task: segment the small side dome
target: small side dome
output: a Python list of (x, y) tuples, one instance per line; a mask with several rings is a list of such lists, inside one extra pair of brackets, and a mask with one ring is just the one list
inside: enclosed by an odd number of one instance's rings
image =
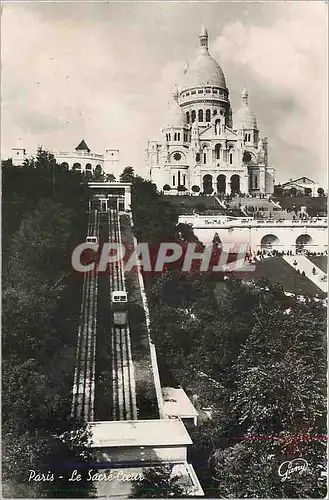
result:
[(178, 127), (182, 128), (186, 126), (186, 118), (185, 114), (179, 105), (178, 100), (178, 90), (176, 85), (172, 93), (173, 100), (171, 104), (164, 124), (163, 129), (168, 128), (174, 127)]
[(235, 115), (234, 123), (235, 127), (234, 128), (238, 130), (247, 129), (257, 129), (257, 122), (256, 117), (253, 111), (249, 108), (248, 101), (248, 93), (247, 89), (243, 89), (241, 93), (241, 97), (242, 101), (241, 107)]

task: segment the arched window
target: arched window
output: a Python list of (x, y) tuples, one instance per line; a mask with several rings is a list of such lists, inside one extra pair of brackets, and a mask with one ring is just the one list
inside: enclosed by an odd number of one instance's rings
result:
[(214, 108), (213, 113), (214, 116), (217, 115), (217, 110), (215, 109)]
[(205, 194), (212, 194), (213, 190), (213, 186), (212, 184), (213, 180), (211, 175), (209, 174), (208, 174), (203, 177), (203, 190)]
[(101, 177), (103, 172), (102, 169), (101, 165), (97, 164), (99, 165), (96, 165), (94, 172), (96, 178), (100, 178)]
[(254, 189), (258, 189), (258, 178), (259, 177), (255, 176), (254, 181)]
[(63, 162), (61, 165), (63, 168), (68, 170), (69, 168), (69, 166), (67, 162)]
[(85, 166), (85, 173), (87, 176), (91, 176), (92, 174), (92, 165), (89, 163), (88, 162)]
[(175, 185), (175, 175), (173, 175), (173, 182), (172, 183), (174, 187)]
[(77, 171), (81, 171), (81, 164), (79, 163), (74, 163), (73, 166), (73, 170)]
[(191, 119), (192, 123), (195, 121), (196, 117), (196, 111), (194, 110), (192, 110), (191, 115)]
[(186, 119), (188, 125), (190, 122), (190, 116), (189, 112), (186, 112)]
[(231, 192), (232, 194), (241, 192), (240, 191), (240, 176), (235, 174), (236, 175), (231, 176)]
[(225, 194), (226, 192), (226, 176), (222, 174), (217, 177), (217, 192), (221, 194)]
[(180, 141), (180, 133), (178, 133), (177, 136), (177, 140)]
[(168, 141), (171, 141), (171, 135), (169, 132), (168, 137)]
[(204, 110), (200, 109), (198, 111), (198, 120), (199, 122), (203, 122), (203, 111)]
[(211, 111), (212, 110), (208, 109), (206, 111), (206, 122), (210, 122), (211, 120)]
[(178, 134), (174, 133), (174, 141), (178, 140), (177, 139), (177, 135)]
[(200, 162), (200, 153), (196, 153), (196, 162)]
[(215, 156), (217, 160), (220, 160), (220, 156), (221, 146), (222, 148), (221, 144), (216, 144), (215, 149)]
[(229, 162), (232, 166), (233, 162), (233, 153), (234, 152), (230, 151), (229, 156)]
[(206, 145), (203, 149), (203, 163), (206, 164), (207, 162), (207, 153), (208, 151)]

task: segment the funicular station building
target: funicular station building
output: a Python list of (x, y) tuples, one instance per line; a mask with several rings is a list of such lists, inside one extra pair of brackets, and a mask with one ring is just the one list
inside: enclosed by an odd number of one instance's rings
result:
[(90, 190), (89, 207), (89, 211), (93, 210), (97, 210), (101, 212), (106, 212), (111, 208), (117, 209), (119, 211), (130, 211), (131, 199), (131, 183), (109, 182), (89, 182), (88, 186)]

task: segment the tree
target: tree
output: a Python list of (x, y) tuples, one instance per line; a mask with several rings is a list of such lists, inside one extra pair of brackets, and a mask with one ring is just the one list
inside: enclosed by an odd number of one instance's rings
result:
[(99, 165), (98, 164), (95, 168), (93, 177), (95, 181), (99, 181), (103, 182), (104, 180), (104, 173), (101, 166)]
[(283, 194), (283, 189), (281, 185), (275, 185), (274, 188), (274, 196), (282, 196)]
[(185, 192), (187, 189), (185, 186), (181, 185), (180, 184), (177, 188), (177, 191), (180, 192)]
[(305, 195), (307, 196), (311, 196), (312, 194), (312, 189), (310, 188), (305, 188)]
[(2, 168), (4, 168), (13, 167), (13, 163), (12, 158), (10, 158), (6, 160), (2, 160), (1, 164)]
[[(324, 435), (326, 410), (325, 405), (326, 369), (325, 352), (325, 311), (322, 305), (312, 303), (305, 305), (294, 301), (288, 313), (280, 298), (262, 292), (262, 303), (254, 311), (254, 325), (250, 334), (241, 350), (234, 368), (235, 378), (235, 389), (231, 397), (232, 409), (237, 416), (240, 428), (244, 430), (244, 439), (229, 450), (215, 452), (215, 477), (224, 496), (240, 496), (242, 487), (246, 489), (243, 496), (264, 497), (323, 497), (323, 487), (321, 480), (322, 465), (325, 459), (325, 446), (321, 439), (312, 439), (313, 435)], [(279, 481), (277, 470), (281, 463), (298, 457), (302, 457), (309, 463), (309, 472), (302, 478), (298, 475), (285, 482)], [(258, 469), (264, 457), (267, 464)], [(251, 465), (241, 470), (242, 463)], [(238, 480), (231, 482), (233, 475)]]
[[(67, 354), (76, 350), (76, 316), (79, 312), (80, 303), (75, 314), (71, 307), (75, 301), (67, 298), (74, 296), (68, 282), (68, 274), (71, 269), (69, 249), (75, 247), (85, 230), (81, 209), (87, 201), (86, 183), (80, 174), (66, 171), (56, 164), (51, 153), (39, 149), (36, 159), (27, 160), (27, 168), (18, 169), (9, 165), (3, 167), (3, 209), (10, 228), (5, 230), (6, 250), (5, 256), (6, 264), (3, 279), (3, 357), (2, 398), (3, 476), (14, 496), (21, 495), (21, 484), (27, 494), (55, 497), (58, 493), (50, 489), (54, 484), (40, 484), (31, 490), (31, 484), (27, 484), (30, 469), (45, 471), (59, 469), (59, 464), (68, 461), (78, 463), (82, 461), (81, 451), (91, 460), (88, 449), (82, 441), (64, 442), (57, 436), (75, 428), (80, 430), (80, 423), (72, 421), (70, 414), (73, 358)], [(52, 168), (56, 171), (56, 202), (52, 199)], [(90, 487), (89, 483), (85, 492), (74, 493), (69, 485), (65, 496), (85, 496)], [(58, 479), (56, 486), (60, 488), (67, 485)], [(70, 304), (63, 315), (63, 302)], [(71, 325), (74, 316), (74, 330)], [(68, 474), (68, 469), (62, 475)]]
[(116, 178), (114, 174), (110, 173), (108, 174), (106, 174), (105, 177), (105, 181), (108, 182), (115, 182), (116, 180)]
[(134, 170), (132, 167), (128, 166), (126, 167), (125, 167), (121, 175), (120, 176), (120, 182), (128, 183), (132, 183), (134, 181), (135, 177)]
[(200, 192), (200, 187), (197, 185), (193, 185), (191, 189), (192, 191), (192, 192), (196, 193)]
[(200, 203), (197, 203), (195, 207), (198, 212), (204, 212), (206, 209), (206, 207), (204, 203), (202, 202), (198, 202)]
[(170, 191), (171, 189), (171, 187), (167, 184), (166, 183), (163, 187), (163, 191)]
[(182, 480), (179, 476), (173, 474), (173, 466), (167, 465), (163, 465), (161, 466), (155, 466), (146, 470), (144, 473), (144, 478), (140, 481), (134, 484), (133, 492), (130, 498), (158, 498), (179, 497), (184, 494), (184, 487), (180, 484)]
[(318, 195), (320, 196), (324, 196), (324, 189), (321, 187), (319, 187), (317, 191)]
[(297, 194), (297, 189), (295, 187), (291, 187), (293, 188), (290, 188), (289, 192), (291, 196), (296, 196)]

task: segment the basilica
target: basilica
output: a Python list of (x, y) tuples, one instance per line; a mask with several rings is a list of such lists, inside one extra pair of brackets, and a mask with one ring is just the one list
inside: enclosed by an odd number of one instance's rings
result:
[(241, 108), (233, 115), (224, 74), (220, 66), (211, 56), (208, 49), (208, 33), (203, 25), (199, 38), (200, 44), (198, 58), (184, 71), (184, 77), (179, 89), (176, 87), (172, 94), (172, 102), (161, 132), (162, 137), (161, 142), (149, 140), (146, 151), (146, 163), (150, 179), (157, 185), (158, 190), (172, 194), (194, 193), (215, 194), (272, 194), (274, 186), (274, 168), (268, 165), (268, 145), (267, 138), (260, 138), (256, 117), (249, 106), (248, 91), (243, 89), (241, 95)]

